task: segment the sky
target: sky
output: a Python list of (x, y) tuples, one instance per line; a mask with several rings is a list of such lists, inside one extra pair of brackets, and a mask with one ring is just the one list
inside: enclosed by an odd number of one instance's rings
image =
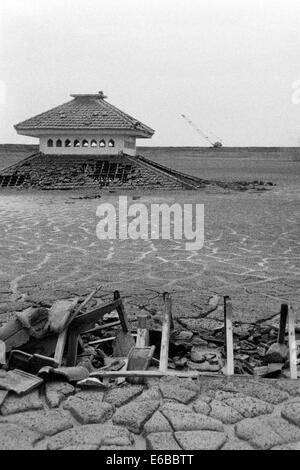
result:
[(108, 101), (156, 130), (152, 140), (139, 140), (140, 145), (192, 146), (206, 145), (206, 141), (180, 116), (185, 114), (206, 133), (212, 133), (221, 138), (225, 146), (300, 146), (300, 0), (52, 0), (0, 0), (0, 143), (36, 143), (36, 139), (17, 135), (12, 125), (68, 101), (70, 93), (95, 93), (102, 89), (108, 97)]

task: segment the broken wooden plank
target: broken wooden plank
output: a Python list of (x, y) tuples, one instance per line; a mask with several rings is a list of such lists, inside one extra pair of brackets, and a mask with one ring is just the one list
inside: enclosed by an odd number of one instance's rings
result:
[(76, 365), (78, 350), (79, 333), (77, 328), (71, 328), (69, 329), (68, 342), (67, 361), (67, 365), (68, 367), (72, 367), (76, 366)]
[(13, 349), (18, 348), (22, 346), (28, 342), (30, 337), (27, 327), (26, 329), (16, 318), (12, 320), (8, 321), (5, 325), (0, 328), (0, 339), (5, 342), (6, 346), (6, 352), (10, 352)]
[(125, 333), (123, 330), (119, 331), (114, 341), (113, 346), (113, 356), (116, 357), (128, 356), (129, 353), (134, 346), (135, 348), (135, 341), (131, 333), (129, 332)]
[(103, 343), (115, 340), (116, 338), (116, 336), (111, 337), (103, 338), (102, 338), (98, 340), (94, 340), (89, 342), (88, 344), (91, 346), (93, 346)]
[(65, 326), (69, 326), (76, 317), (78, 317), (79, 314), (82, 310), (90, 301), (102, 287), (102, 285), (99, 285), (97, 288), (92, 291), (82, 303), (78, 307), (74, 309), (74, 311), (70, 314)]
[(294, 310), (290, 304), (288, 311), (288, 323), (289, 345), (289, 351), (290, 371), (291, 379), (297, 379), (297, 349), (295, 335), (295, 314)]
[(6, 390), (1, 390), (0, 388), (0, 408), (2, 404), (3, 404), (8, 393), (8, 391)]
[(91, 329), (84, 332), (84, 336), (86, 334), (96, 334), (97, 336), (98, 332), (100, 332), (105, 329), (112, 328), (121, 324), (120, 320), (118, 321), (117, 321), (101, 325), (95, 327)]
[(280, 322), (278, 334), (278, 341), (276, 341), (280, 344), (284, 344), (285, 342), (285, 337), (286, 327), (288, 315), (288, 305), (286, 304), (281, 304), (280, 317)]
[(57, 339), (57, 343), (54, 356), (55, 361), (58, 363), (58, 367), (62, 365), (63, 357), (67, 339), (68, 332), (68, 328), (67, 328), (59, 334)]
[(160, 364), (159, 369), (164, 372), (168, 369), (169, 349), (169, 343), (171, 323), (172, 311), (171, 303), (171, 299), (169, 293), (163, 293), (164, 305), (164, 314), (162, 327), (161, 340), (160, 360)]
[(4, 376), (1, 372), (0, 381), (0, 388), (6, 390), (15, 392), (17, 394), (21, 394), (29, 392), (43, 383), (42, 379), (21, 370), (16, 369), (14, 370), (8, 371)]
[(38, 376), (46, 379), (51, 377), (56, 378), (63, 378), (70, 382), (76, 382), (85, 379), (89, 377), (89, 373), (87, 369), (82, 366), (70, 367), (66, 367), (54, 368), (46, 366), (39, 371)]
[(27, 329), (30, 336), (39, 339), (44, 337), (48, 334), (49, 326), (49, 309), (42, 307), (30, 307), (20, 312), (16, 312), (16, 316), (19, 322)]
[(226, 339), (225, 343), (226, 349), (226, 375), (234, 375), (234, 362), (233, 343), (233, 339), (232, 316), (232, 302), (229, 296), (224, 296), (224, 315), (225, 329)]
[(147, 315), (143, 314), (139, 314), (138, 317), (137, 337), (136, 340), (136, 348), (143, 348), (148, 346), (149, 344), (149, 332), (147, 328)]
[(121, 299), (117, 299), (109, 304), (99, 307), (91, 311), (84, 314), (77, 316), (71, 323), (72, 328), (78, 329), (79, 333), (82, 334), (91, 329), (94, 328), (95, 324), (106, 314), (111, 312), (117, 309), (117, 308), (121, 303)]
[(0, 365), (5, 365), (6, 363), (6, 345), (4, 341), (0, 340)]
[(122, 301), (121, 298), (119, 291), (115, 291), (114, 294), (114, 300), (121, 300), (120, 304), (116, 307), (117, 312), (119, 316), (120, 321), (122, 326), (123, 332), (126, 333), (130, 331), (129, 325), (127, 319), (124, 306)]
[(75, 308), (79, 301), (78, 297), (71, 300), (59, 300), (55, 301), (49, 310), (49, 328), (51, 332), (59, 334), (66, 329), (68, 325), (74, 317), (75, 313), (77, 314)]
[(188, 371), (168, 370), (164, 371), (156, 370), (136, 371), (120, 370), (122, 371), (96, 371), (91, 373), (89, 377), (106, 377), (110, 378), (125, 377), (145, 377), (143, 378), (152, 377), (175, 376), (177, 377), (196, 378), (200, 376), (208, 376), (215, 377), (221, 375), (217, 373), (207, 372), (196, 372)]
[(137, 347), (132, 348), (128, 356), (128, 363), (127, 370), (147, 370), (147, 369), (152, 358), (155, 350), (155, 346), (150, 346), (152, 347), (137, 348)]

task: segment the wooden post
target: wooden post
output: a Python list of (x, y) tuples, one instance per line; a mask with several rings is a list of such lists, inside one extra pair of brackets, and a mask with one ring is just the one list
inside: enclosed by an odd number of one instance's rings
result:
[(289, 306), (288, 315), (288, 324), (289, 346), (289, 351), (290, 371), (291, 379), (297, 379), (297, 349), (295, 335), (295, 314), (293, 309), (291, 305)]
[(143, 348), (148, 346), (149, 344), (149, 332), (147, 328), (147, 315), (145, 314), (139, 314), (138, 317), (137, 337), (136, 342), (136, 348)]
[(280, 322), (278, 336), (278, 343), (280, 344), (284, 344), (285, 342), (285, 334), (286, 326), (288, 315), (288, 305), (286, 304), (281, 304), (280, 318)]
[(234, 375), (234, 363), (233, 344), (233, 340), (232, 317), (232, 302), (229, 296), (224, 296), (224, 312), (225, 334), (225, 338), (226, 360), (227, 361), (226, 368), (226, 375)]
[[(130, 331), (123, 303), (121, 303), (116, 309), (119, 316), (120, 321), (122, 326), (123, 332), (126, 333)], [(114, 300), (117, 300), (121, 298), (119, 291), (115, 291), (114, 294)]]
[(67, 338), (68, 332), (68, 328), (65, 329), (65, 330), (61, 332), (58, 336), (57, 343), (55, 351), (54, 359), (58, 364), (59, 368), (62, 365), (63, 357), (64, 352)]
[(168, 367), (169, 345), (169, 341), (171, 324), (172, 310), (170, 294), (168, 293), (163, 293), (164, 305), (164, 315), (162, 327), (161, 341), (160, 360), (159, 371), (163, 372), (167, 371)]
[(77, 330), (73, 328), (69, 328), (68, 343), (68, 349), (67, 362), (67, 366), (70, 367), (76, 366), (77, 355), (79, 334)]

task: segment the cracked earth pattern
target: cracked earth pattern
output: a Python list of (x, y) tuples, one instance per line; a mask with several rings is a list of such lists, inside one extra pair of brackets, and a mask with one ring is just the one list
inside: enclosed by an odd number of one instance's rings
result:
[(197, 381), (172, 378), (149, 379), (146, 385), (129, 385), (125, 383), (117, 387), (102, 391), (82, 391), (65, 382), (51, 382), (46, 384), (44, 388), (32, 392), (22, 397), (0, 394), (0, 450), (30, 449), (51, 450), (63, 449), (68, 450), (140, 450), (149, 449), (157, 451), (164, 450), (264, 450), (274, 449), (300, 450), (300, 381), (255, 380), (246, 380), (240, 377), (226, 378), (216, 378), (200, 377)]
[(79, 193), (14, 192), (2, 190), (0, 200), (0, 223), (1, 229), (0, 252), (0, 318), (3, 323), (11, 312), (22, 309), (36, 302), (50, 304), (58, 298), (65, 298), (75, 295), (84, 295), (101, 282), (103, 288), (99, 297), (111, 297), (113, 290), (119, 289), (132, 310), (139, 309), (161, 309), (160, 293), (167, 291), (172, 293), (176, 318), (196, 318), (207, 300), (213, 294), (232, 296), (235, 320), (250, 322), (269, 317), (279, 311), (280, 302), (293, 302), (297, 314), (300, 303), (299, 279), (300, 271), (299, 204), (299, 190), (294, 186), (262, 193), (238, 193), (214, 194), (207, 192), (182, 192), (154, 195), (127, 196), (129, 203), (169, 203), (203, 203), (205, 208), (205, 245), (200, 251), (186, 251), (184, 240), (99, 240), (96, 236), (96, 209), (100, 202), (112, 202), (117, 205), (118, 195), (106, 193), (99, 199), (79, 199)]

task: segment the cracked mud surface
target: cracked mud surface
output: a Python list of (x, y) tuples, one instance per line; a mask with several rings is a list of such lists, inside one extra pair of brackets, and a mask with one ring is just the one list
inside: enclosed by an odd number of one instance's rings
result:
[(183, 240), (114, 240), (100, 241), (96, 236), (96, 210), (99, 203), (108, 202), (117, 202), (118, 195), (103, 194), (101, 199), (80, 200), (77, 193), (14, 192), (2, 190), (0, 199), (1, 251), (0, 282), (0, 320), (5, 321), (8, 312), (19, 310), (35, 302), (50, 304), (56, 299), (85, 294), (102, 282), (101, 298), (110, 297), (114, 289), (119, 289), (133, 309), (160, 309), (159, 292), (171, 291), (174, 301), (175, 318), (194, 319), (203, 309), (203, 305), (211, 295), (230, 295), (233, 300), (235, 320), (250, 322), (269, 317), (279, 311), (280, 302), (293, 302), (297, 313), (300, 301), (299, 286), (300, 264), (299, 209), (299, 190), (294, 186), (261, 193), (244, 193), (210, 194), (206, 192), (181, 192), (164, 194), (160, 196), (143, 195), (137, 200), (133, 200), (133, 195), (128, 196), (129, 202), (149, 203), (203, 203), (205, 207), (205, 243), (201, 251), (187, 251)]
[(55, 450), (59, 449), (118, 450), (150, 449), (155, 450), (237, 450), (300, 449), (300, 381), (280, 381), (272, 380), (262, 381), (246, 380), (238, 377), (227, 379), (201, 377), (198, 381), (169, 378), (148, 380), (147, 385), (131, 386), (126, 384), (104, 391), (81, 391), (64, 382), (54, 382), (46, 384), (45, 388), (34, 391), (22, 397), (7, 395), (0, 407), (0, 450), (28, 449)]

